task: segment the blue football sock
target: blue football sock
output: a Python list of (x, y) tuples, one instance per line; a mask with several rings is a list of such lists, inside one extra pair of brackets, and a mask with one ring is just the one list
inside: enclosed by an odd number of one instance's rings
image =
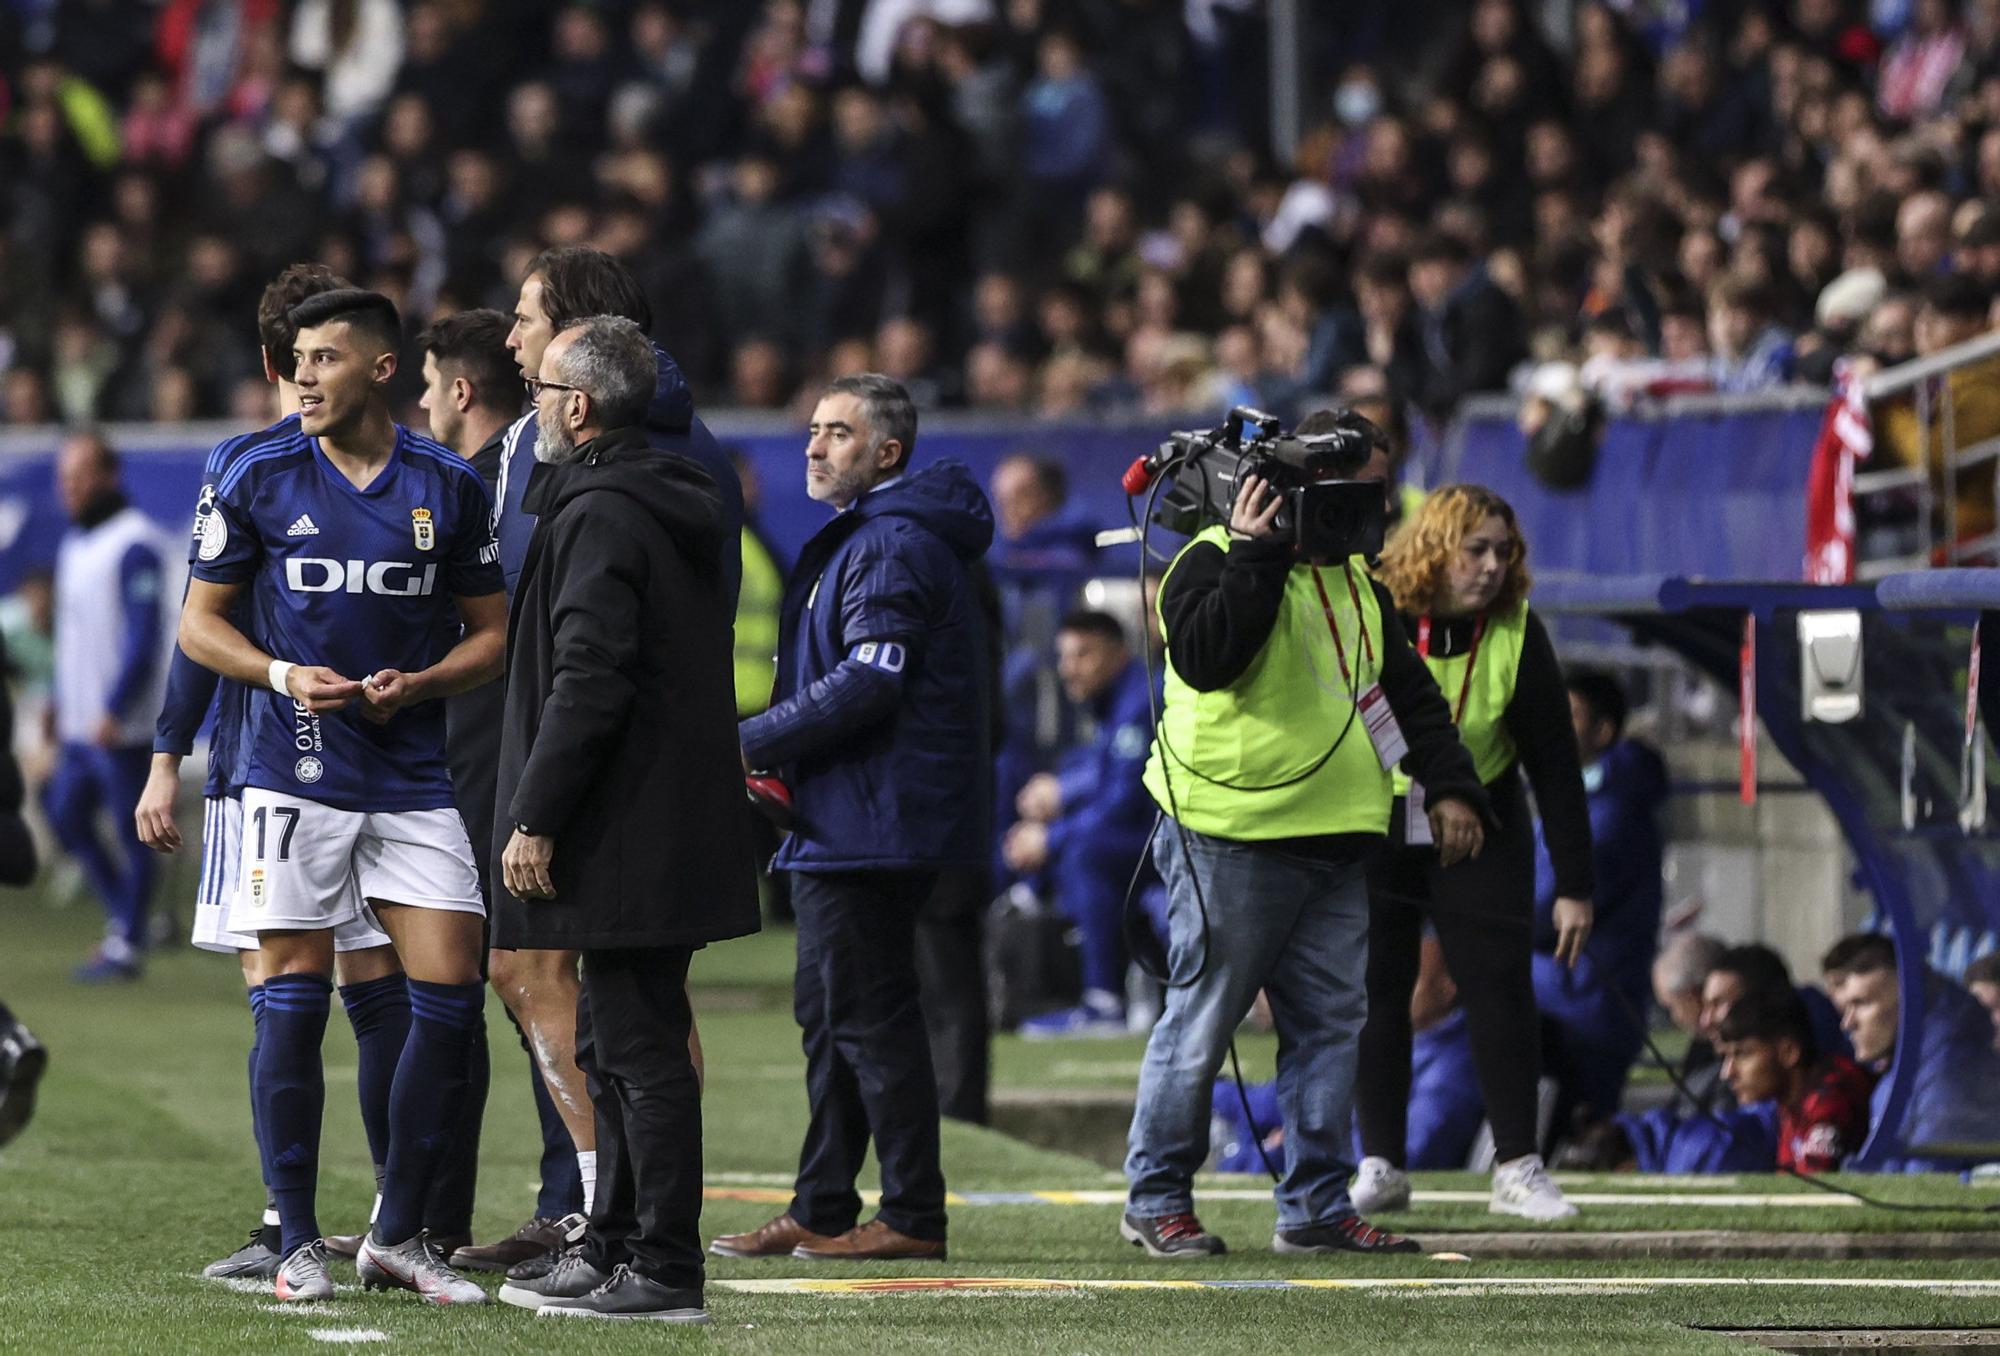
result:
[(262, 1243), (275, 1251), (281, 1243), (281, 1234), (277, 1225), (271, 1222), (275, 1217), (275, 1203), (270, 1194), (270, 1173), (260, 1103), (257, 1094), (257, 1070), (264, 1033), (265, 998), (263, 986), (259, 984), (247, 988), (247, 994), (253, 1020), (253, 1038), (247, 1061), (253, 1136), (259, 1161), (260, 1182), (266, 1186), (265, 1214), (260, 1236)]
[(425, 1201), (441, 1157), (455, 1147), (459, 1111), (466, 1092), (469, 1048), (483, 1009), (484, 986), (478, 982), (457, 985), (408, 980), (412, 1022), (390, 1096), (390, 1142), (380, 1211), (374, 1235), (386, 1245), (401, 1245), (422, 1229)]
[(264, 985), (264, 1025), (254, 1085), (264, 1132), (269, 1185), (280, 1213), (283, 1255), (320, 1237), (315, 1211), (316, 1182), (325, 1088), (321, 1047), (330, 1008), (331, 983), (317, 975), (290, 974), (271, 977)]
[(373, 1164), (386, 1164), (390, 1138), (390, 1102), (392, 1086), (411, 1026), (411, 1006), (405, 976), (400, 972), (365, 982), (340, 986), (340, 994), (357, 1043), (357, 1086), (361, 1116)]

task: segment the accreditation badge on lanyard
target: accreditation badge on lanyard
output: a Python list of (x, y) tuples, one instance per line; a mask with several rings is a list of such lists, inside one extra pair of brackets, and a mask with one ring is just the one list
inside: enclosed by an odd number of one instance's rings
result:
[[(1405, 842), (1413, 846), (1431, 845), (1434, 841), (1428, 818), (1423, 785), (1413, 778), (1406, 797), (1405, 812)], [(1461, 725), (1481, 642), (1486, 625), (1486, 618), (1482, 615), (1476, 622), (1461, 687), (1453, 711), (1454, 725)], [(1419, 621), (1417, 647), (1419, 658), (1429, 658), (1432, 621), (1427, 615)]]
[[(1360, 693), (1355, 701), (1358, 712), (1384, 771), (1392, 770), (1408, 752), (1407, 744), (1380, 682), (1376, 680)], [(1351, 692), (1356, 681), (1347, 660), (1336, 617), (1318, 567), (1313, 566), (1312, 573), (1333, 642), (1341, 673)], [(1367, 630), (1358, 591), (1350, 564), (1344, 571), (1365, 656), (1371, 664), (1375, 661), (1372, 640)]]

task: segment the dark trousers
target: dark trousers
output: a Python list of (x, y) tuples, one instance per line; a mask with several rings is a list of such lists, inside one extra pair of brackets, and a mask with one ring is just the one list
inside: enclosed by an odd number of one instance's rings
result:
[[(138, 840), (134, 823), (135, 811), (147, 779), (151, 754), (147, 747), (105, 749), (89, 744), (64, 742), (53, 773), (42, 793), (43, 807), (58, 842), (76, 860), (105, 911), (113, 932), (137, 952), (148, 945), (147, 917), (158, 857)], [(100, 816), (110, 822), (111, 838), (108, 844), (100, 831)]]
[(991, 896), (990, 878), (984, 867), (945, 870), (918, 915), (915, 957), (941, 1111), (944, 1116), (977, 1124), (987, 1123), (990, 1073), (990, 1035), (982, 941), (984, 914)]
[[(1503, 830), (1489, 836), (1481, 857), (1442, 869), (1434, 847), (1397, 847), (1381, 854), (1369, 872), (1370, 916), (1367, 977), (1368, 1019), (1361, 1038), (1356, 1100), (1363, 1152), (1401, 1166), (1405, 1162), (1409, 1095), (1412, 1073), (1410, 1002), (1419, 970), (1422, 930), (1430, 922), (1465, 1011), (1476, 1078), (1494, 1134), (1497, 1162), (1537, 1152), (1536, 1104), (1541, 1068), (1539, 1021), (1533, 992), (1531, 914), (1534, 849), (1524, 810), (1517, 819), (1502, 807)], [(1399, 802), (1390, 841), (1400, 842), (1402, 815)]]
[(854, 1182), (873, 1138), (882, 1184), (879, 1218), (907, 1236), (940, 1241), (946, 1237), (945, 1187), (939, 1159), (940, 1112), (914, 957), (917, 913), (935, 886), (936, 872), (865, 871), (827, 874), (794, 872), (793, 902), (797, 920), (796, 1017), (802, 1029), (811, 1113), (790, 1214), (815, 1234), (838, 1235), (857, 1225), (862, 1205)]
[(577, 1024), (577, 1058), (594, 1104), (598, 1162), (597, 1186), (585, 1247), (586, 1260), (607, 1274), (619, 1264), (670, 1289), (699, 1291), (703, 1284), (703, 1254), (698, 1232), (702, 1189), (700, 1092), (687, 1046), (692, 1019), (685, 986), (692, 951), (686, 948), (584, 950)]

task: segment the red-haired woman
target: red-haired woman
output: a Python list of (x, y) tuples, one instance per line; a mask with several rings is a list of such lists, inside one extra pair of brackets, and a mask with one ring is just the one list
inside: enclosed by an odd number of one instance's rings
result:
[(1476, 1079), (1496, 1141), (1492, 1211), (1545, 1221), (1575, 1214), (1543, 1167), (1536, 1135), (1540, 1045), (1531, 969), (1535, 831), (1520, 773), (1525, 770), (1542, 817), (1557, 884), (1558, 957), (1573, 965), (1590, 931), (1593, 882), (1589, 818), (1567, 692), (1548, 634), (1526, 604), (1530, 586), (1526, 546), (1511, 506), (1483, 486), (1453, 485), (1431, 494), (1385, 549), (1380, 573), (1411, 639), (1451, 708), (1501, 826), (1477, 858), (1444, 868), (1425, 831), (1421, 786), (1400, 778), (1388, 849), (1370, 872), (1371, 915), (1367, 980), (1369, 1017), (1360, 1042), (1356, 1103), (1364, 1157), (1353, 1193), (1362, 1211), (1402, 1209), (1410, 1199), (1406, 1162), (1412, 1046), (1410, 1004), (1425, 926), (1434, 931), (1463, 1006)]

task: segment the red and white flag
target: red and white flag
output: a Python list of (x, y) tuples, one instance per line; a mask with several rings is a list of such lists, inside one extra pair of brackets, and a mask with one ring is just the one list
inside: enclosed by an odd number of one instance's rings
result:
[(1845, 584), (1853, 581), (1856, 526), (1853, 503), (1853, 482), (1856, 462), (1872, 452), (1873, 434), (1862, 381), (1851, 378), (1844, 359), (1835, 365), (1833, 390), (1813, 452), (1807, 487), (1805, 581), (1820, 584)]

